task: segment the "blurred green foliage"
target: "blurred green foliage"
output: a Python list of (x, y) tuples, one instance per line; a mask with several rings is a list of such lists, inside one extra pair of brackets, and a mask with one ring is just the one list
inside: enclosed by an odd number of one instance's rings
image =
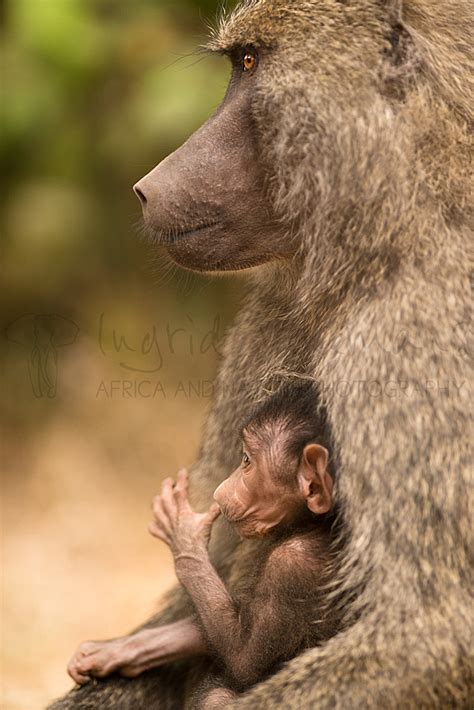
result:
[[(165, 266), (137, 236), (142, 213), (131, 186), (185, 140), (216, 108), (225, 92), (230, 67), (223, 58), (213, 58), (199, 51), (219, 10), (216, 0), (5, 0), (0, 5), (2, 45), (0, 152), (3, 166), (2, 199), (2, 297), (0, 317), (4, 335), (9, 324), (26, 313), (57, 314), (78, 323), (81, 335), (96, 343), (98, 318), (102, 312), (123, 332), (143, 333), (153, 323), (193, 318), (197, 328), (205, 329), (217, 312), (225, 323), (235, 299), (230, 282), (199, 277)], [(2, 337), (0, 344), (4, 357), (2, 384), (6, 389), (7, 420), (19, 423), (47, 403), (33, 402), (27, 386), (28, 401), (19, 402), (18, 385), (27, 375), (19, 348)]]
[(131, 190), (133, 183), (182, 142), (216, 108), (224, 92), (228, 74), (226, 62), (195, 52), (205, 40), (207, 25), (214, 21), (218, 8), (215, 0), (7, 0), (2, 7), (2, 107), (0, 145), (3, 168), (3, 257), (7, 298), (3, 302), (5, 320), (29, 309), (33, 300), (36, 310), (76, 311), (84, 308), (83, 297), (92, 300), (95, 292), (136, 277), (144, 256), (133, 229), (140, 217), (139, 205)]

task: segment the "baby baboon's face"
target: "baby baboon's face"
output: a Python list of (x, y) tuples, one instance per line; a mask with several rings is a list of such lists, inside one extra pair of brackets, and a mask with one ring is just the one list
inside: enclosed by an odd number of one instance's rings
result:
[(241, 464), (215, 491), (214, 498), (219, 505), (224, 516), (231, 522), (242, 537), (251, 537), (263, 535), (281, 524), (291, 522), (305, 507), (305, 500), (298, 487), (297, 478), (297, 461), (293, 461), (291, 467), (285, 469), (285, 476), (277, 475), (277, 467), (280, 474), (285, 462), (285, 451), (275, 436), (262, 447), (262, 440), (244, 431), (244, 449)]
[(328, 449), (315, 442), (307, 442), (298, 455), (294, 452), (299, 446), (300, 431), (295, 423), (284, 416), (257, 423), (251, 422), (243, 431), (243, 456), (239, 467), (214, 491), (214, 499), (219, 505), (224, 516), (233, 524), (242, 537), (251, 537), (263, 535), (278, 527), (295, 525), (306, 521), (311, 514), (319, 515), (327, 513), (333, 506), (333, 478), (328, 469)]

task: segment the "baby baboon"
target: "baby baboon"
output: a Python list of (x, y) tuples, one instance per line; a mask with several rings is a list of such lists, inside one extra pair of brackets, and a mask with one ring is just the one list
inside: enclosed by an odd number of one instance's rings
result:
[[(338, 578), (340, 592), (346, 592), (346, 629), (322, 646), (306, 651), (234, 702), (239, 708), (465, 708), (473, 706), (472, 535), (469, 489), (472, 460), (471, 375), (468, 346), (472, 230), (469, 133), (472, 117), (472, 0), (249, 0), (220, 24), (210, 48), (231, 58), (232, 78), (220, 110), (182, 146), (135, 186), (153, 242), (165, 244), (171, 257), (182, 266), (209, 272), (254, 268), (245, 301), (228, 340), (198, 461), (191, 471), (192, 501), (205, 501), (238, 459), (239, 443), (236, 432), (246, 414), (286, 374), (304, 374), (318, 381), (338, 455), (338, 488), (348, 539)], [(195, 662), (184, 661), (133, 679), (90, 683), (58, 703), (57, 708), (181, 707), (184, 675), (190, 680), (201, 672)], [(212, 560), (232, 593), (253, 567), (253, 543), (240, 543), (217, 521), (211, 548)], [(189, 599), (177, 590), (166, 611), (149, 624), (169, 624), (190, 615)]]
[[(154, 520), (149, 527), (151, 533), (168, 544), (173, 552), (178, 579), (190, 595), (204, 633), (200, 650), (196, 645), (194, 637), (190, 637), (189, 655), (199, 651), (214, 656), (223, 667), (223, 679), (217, 678), (218, 687), (208, 690), (209, 679), (203, 685), (209, 692), (198, 690), (199, 704), (219, 703), (252, 685), (301, 651), (319, 644), (335, 633), (337, 618), (323, 589), (330, 582), (336, 552), (333, 530), (335, 516), (332, 501), (333, 477), (328, 465), (329, 438), (324, 416), (319, 414), (315, 389), (311, 384), (286, 386), (264, 403), (242, 428), (243, 455), (240, 465), (214, 492), (215, 502), (207, 514), (194, 514), (187, 497), (187, 472), (183, 468), (174, 487), (171, 479), (165, 479), (161, 495), (154, 499)], [(242, 538), (265, 537), (266, 545), (256, 552), (252, 573), (242, 593), (232, 597), (212, 566), (207, 549), (212, 525), (221, 511)], [(134, 670), (139, 671), (138, 658), (156, 659), (161, 666), (160, 652), (167, 643), (162, 636), (141, 632), (127, 643), (117, 644), (90, 642), (81, 646), (69, 665), (71, 674), (78, 684), (93, 676), (102, 677), (113, 670), (132, 671), (131, 645), (135, 648)]]

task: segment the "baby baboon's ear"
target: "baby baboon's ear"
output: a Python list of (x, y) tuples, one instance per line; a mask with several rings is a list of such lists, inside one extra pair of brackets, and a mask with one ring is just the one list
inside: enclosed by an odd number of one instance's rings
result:
[(329, 511), (332, 506), (332, 502), (333, 480), (327, 468), (329, 456), (327, 449), (321, 445), (315, 444), (308, 444), (304, 449), (302, 459), (297, 473), (299, 489), (305, 499), (307, 506), (314, 514), (323, 514)]

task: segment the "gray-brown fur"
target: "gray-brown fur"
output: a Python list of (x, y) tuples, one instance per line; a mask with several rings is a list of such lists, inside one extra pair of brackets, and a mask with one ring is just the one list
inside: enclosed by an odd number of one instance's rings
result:
[[(402, 3), (379, 0), (259, 0), (245, 4), (222, 25), (212, 41), (215, 48), (247, 42), (272, 48), (268, 65), (258, 81), (253, 109), (273, 201), (291, 233), (301, 240), (295, 259), (267, 264), (251, 274), (249, 293), (229, 337), (199, 458), (192, 472), (195, 500), (206, 506), (215, 487), (238, 461), (238, 426), (256, 402), (284, 376), (308, 376), (318, 379), (339, 455), (337, 493), (350, 537), (336, 590), (359, 591), (345, 610), (348, 628), (322, 647), (307, 651), (238, 701), (236, 708), (470, 708), (474, 705), (472, 595), (472, 513), (469, 495), (472, 432), (468, 332), (470, 320), (469, 276), (472, 272), (472, 201), (469, 171), (469, 126), (472, 119), (472, 4), (467, 0), (408, 0)], [(181, 671), (169, 682), (161, 669), (132, 680), (93, 681), (52, 706), (57, 710), (95, 708), (182, 708), (176, 689), (183, 687)], [(252, 545), (240, 543), (221, 527), (213, 550), (221, 573), (237, 586), (253, 563)], [(175, 591), (165, 616), (174, 619), (187, 613), (187, 601)]]

